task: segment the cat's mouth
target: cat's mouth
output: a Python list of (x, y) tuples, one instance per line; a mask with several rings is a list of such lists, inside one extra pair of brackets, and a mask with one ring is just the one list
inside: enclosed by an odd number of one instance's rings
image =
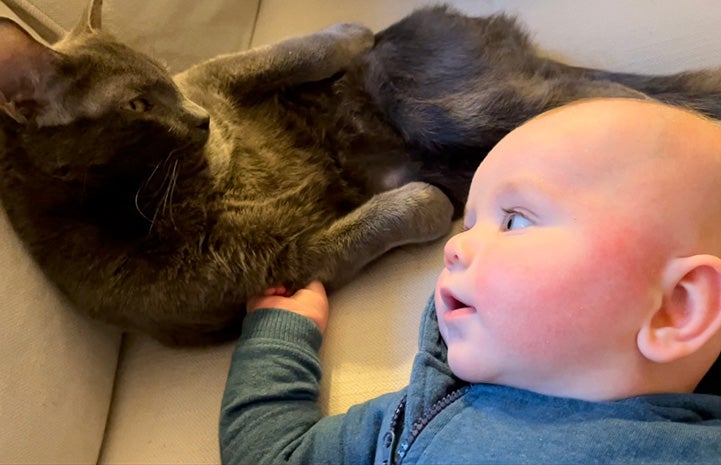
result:
[[(194, 178), (207, 168), (207, 162), (200, 147), (195, 144), (189, 144), (183, 147), (172, 150), (166, 157), (151, 168), (146, 177), (138, 189), (135, 198), (136, 206), (142, 215), (145, 209), (158, 204), (166, 204), (173, 201), (173, 195), (178, 188), (182, 188), (185, 180)], [(147, 208), (140, 208), (144, 204)]]
[(160, 175), (165, 178), (172, 179), (174, 183), (197, 176), (207, 168), (207, 161), (204, 155), (202, 148), (207, 141), (207, 136), (204, 142), (200, 142), (189, 145), (184, 148), (174, 149), (164, 161), (160, 162), (154, 170), (160, 170)]
[(188, 98), (184, 98), (182, 105), (184, 112), (183, 119), (189, 127), (206, 132), (210, 130), (210, 116), (206, 109), (197, 104)]
[(210, 133), (210, 118), (208, 117), (203, 122), (199, 122), (198, 126), (190, 127), (187, 136), (189, 142), (188, 145), (181, 150), (193, 149), (198, 150), (206, 144), (209, 139)]

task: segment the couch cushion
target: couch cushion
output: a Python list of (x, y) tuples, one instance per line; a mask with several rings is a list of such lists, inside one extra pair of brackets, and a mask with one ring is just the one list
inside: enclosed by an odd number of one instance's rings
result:
[[(257, 11), (259, 0), (202, 0), (105, 0), (103, 4), (103, 28), (125, 42), (162, 59), (176, 73), (201, 60), (220, 54), (246, 49), (250, 42)], [(75, 25), (89, 0), (3, 0), (37, 29), (46, 34), (46, 39), (52, 42)]]
[(101, 445), (111, 399), (120, 342), (120, 332), (80, 317), (48, 282), (25, 252), (9, 225), (4, 212), (0, 210), (0, 312), (2, 319), (0, 330), (0, 463), (96, 463)]
[(204, 464), (220, 463), (218, 446), (218, 421), (222, 390), (228, 370), (233, 344), (209, 348), (173, 349), (163, 346), (146, 336), (132, 334), (125, 336), (117, 377), (112, 411), (107, 427), (105, 442), (99, 464), (126, 463), (161, 464), (183, 463)]

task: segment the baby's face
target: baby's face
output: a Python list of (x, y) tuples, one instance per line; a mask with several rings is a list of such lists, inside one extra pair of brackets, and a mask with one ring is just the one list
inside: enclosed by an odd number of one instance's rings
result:
[(637, 357), (636, 335), (642, 323), (660, 303), (664, 264), (669, 256), (686, 252), (687, 228), (674, 218), (674, 211), (685, 209), (673, 187), (679, 178), (678, 165), (666, 153), (681, 148), (665, 138), (663, 130), (623, 107), (607, 109), (603, 103), (587, 103), (538, 118), (510, 134), (493, 150), (475, 173), (464, 218), (465, 231), (450, 239), (445, 248), (445, 266), (437, 282), (436, 301), (440, 331), (447, 344), (449, 363), (455, 374), (466, 381), (504, 384), (548, 394), (578, 396), (576, 380), (603, 384), (605, 374), (615, 369), (621, 358)]

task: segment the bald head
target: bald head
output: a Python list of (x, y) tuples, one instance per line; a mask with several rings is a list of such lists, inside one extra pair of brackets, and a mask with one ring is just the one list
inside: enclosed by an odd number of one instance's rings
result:
[(696, 247), (709, 247), (708, 253), (721, 254), (721, 135), (721, 128), (718, 123), (693, 112), (648, 100), (616, 99), (596, 99), (578, 102), (552, 110), (531, 120), (505, 137), (488, 156), (478, 174), (497, 176), (496, 170), (517, 176), (539, 178), (559, 194), (606, 201), (610, 222), (613, 210), (623, 206), (635, 209), (639, 220), (649, 221), (654, 227), (666, 229), (671, 240), (677, 231), (677, 240), (687, 244), (690, 253), (698, 253)]
[(542, 114), (525, 124), (532, 127), (537, 124), (555, 125), (567, 128), (578, 136), (588, 139), (595, 137), (607, 138), (610, 143), (617, 142), (622, 144), (645, 149), (640, 155), (670, 155), (676, 157), (693, 156), (718, 157), (721, 152), (721, 127), (718, 122), (693, 111), (660, 103), (652, 100), (618, 99), (591, 99), (578, 101)]

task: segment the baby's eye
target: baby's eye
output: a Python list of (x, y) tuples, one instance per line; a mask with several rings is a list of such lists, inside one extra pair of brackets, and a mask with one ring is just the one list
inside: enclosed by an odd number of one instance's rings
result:
[(519, 229), (527, 227), (532, 225), (532, 222), (520, 213), (513, 211), (506, 211), (503, 221), (502, 228), (505, 231), (510, 231)]

